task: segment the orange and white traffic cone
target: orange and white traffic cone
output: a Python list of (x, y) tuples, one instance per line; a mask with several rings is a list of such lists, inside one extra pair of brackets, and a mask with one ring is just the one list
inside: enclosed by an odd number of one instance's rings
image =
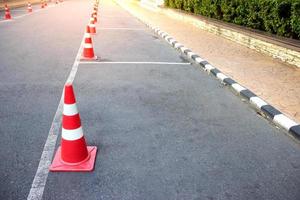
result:
[(92, 15), (93, 20), (96, 24), (97, 22), (97, 12), (94, 12)]
[(96, 27), (95, 23), (94, 18), (91, 18), (90, 21), (89, 25), (90, 29), (90, 33), (92, 34), (96, 34)]
[(58, 0), (56, 0), (55, 4), (58, 4)]
[(87, 146), (83, 133), (80, 117), (76, 104), (76, 102), (72, 84), (68, 83), (65, 85), (64, 96), (64, 102), (62, 124), (62, 132), (61, 145), (58, 149), (56, 153), (52, 163), (49, 170), (54, 172), (61, 171), (68, 171), (72, 172), (83, 171), (92, 171), (94, 168), (95, 161), (97, 150), (97, 146)]
[(29, 13), (32, 12), (32, 7), (29, 1), (28, 4), (28, 11)]
[(92, 40), (90, 32), (90, 26), (87, 26), (86, 32), (84, 38), (85, 36), (84, 41), (85, 39), (84, 43), (83, 54), (81, 60), (97, 60), (97, 56), (95, 56), (93, 47)]
[(45, 6), (43, 0), (41, 3), (41, 8), (44, 8)]
[(45, 7), (49, 6), (48, 5), (46, 0), (44, 3)]
[(12, 18), (11, 17), (10, 11), (7, 5), (5, 5), (5, 15), (4, 19), (8, 20)]

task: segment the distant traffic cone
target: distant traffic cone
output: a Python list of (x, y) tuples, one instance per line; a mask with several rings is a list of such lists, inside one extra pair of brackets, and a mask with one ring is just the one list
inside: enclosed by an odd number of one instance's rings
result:
[(97, 22), (97, 13), (95, 11), (92, 15), (93, 20), (96, 24)]
[(56, 0), (55, 4), (58, 4), (58, 0)]
[(92, 40), (90, 32), (90, 26), (87, 26), (86, 33), (85, 33), (83, 54), (81, 60), (97, 60), (97, 56), (95, 56), (93, 47)]
[(46, 7), (48, 6), (47, 1), (44, 2), (44, 3), (45, 8)]
[(79, 113), (77, 109), (75, 97), (72, 84), (68, 83), (65, 85), (64, 96), (64, 104), (62, 122), (62, 132), (61, 145), (58, 149), (56, 153), (52, 163), (50, 167), (50, 171), (56, 172), (57, 171), (69, 171), (73, 172), (80, 171), (91, 171), (94, 169), (95, 159), (97, 151), (97, 146), (86, 146), (86, 142), (84, 137)]
[(92, 34), (96, 34), (96, 27), (95, 23), (94, 18), (91, 17), (89, 25), (90, 29), (90, 33)]
[(44, 8), (45, 6), (43, 0), (41, 3), (41, 8)]
[(29, 1), (28, 4), (28, 11), (29, 13), (32, 12), (32, 7)]
[(12, 18), (11, 17), (10, 11), (7, 5), (5, 5), (5, 15), (4, 19), (8, 20)]

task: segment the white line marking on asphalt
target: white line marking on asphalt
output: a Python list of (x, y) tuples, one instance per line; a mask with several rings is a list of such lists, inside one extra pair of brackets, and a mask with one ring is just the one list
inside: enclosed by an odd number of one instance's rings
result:
[(31, 13), (27, 13), (22, 15), (16, 16), (13, 18), (16, 19), (22, 18), (28, 15), (33, 14)]
[(10, 12), (11, 14), (16, 11), (17, 12), (24, 12), (28, 10), (25, 9), (14, 9), (10, 10)]
[(111, 27), (113, 28), (107, 27), (108, 28), (102, 27), (104, 28), (97, 28), (97, 30), (149, 30), (145, 28), (131, 28), (117, 27)]
[[(41, 200), (42, 198), (48, 175), (49, 171), (49, 167), (51, 163), (56, 144), (57, 138), (60, 132), (61, 121), (63, 108), (63, 96), (64, 92), (62, 92), (58, 107), (56, 112), (48, 134), (48, 137), (45, 144), (40, 160), (39, 165), (34, 178), (27, 200)], [(84, 42), (84, 37), (83, 37), (76, 57), (66, 83), (72, 83), (74, 79), (77, 72), (82, 51)]]
[(80, 64), (142, 64), (159, 65), (189, 65), (192, 63), (188, 63), (184, 62), (186, 63), (176, 62), (103, 62), (99, 61), (101, 62), (91, 61), (81, 61)]

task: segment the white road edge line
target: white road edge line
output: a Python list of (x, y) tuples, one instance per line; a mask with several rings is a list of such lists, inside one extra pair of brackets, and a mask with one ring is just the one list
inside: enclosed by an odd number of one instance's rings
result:
[[(63, 91), (60, 99), (59, 104), (52, 122), (48, 135), (40, 160), (35, 176), (33, 180), (31, 188), (27, 198), (27, 200), (41, 200), (42, 198), (48, 175), (49, 171), (49, 167), (51, 163), (55, 148), (56, 144), (57, 138), (60, 132), (61, 121), (63, 106), (63, 97), (64, 91)], [(84, 37), (83, 37), (72, 68), (68, 77), (66, 83), (71, 83), (73, 82), (78, 69), (79, 63), (84, 42)]]
[(146, 28), (134, 28), (120, 27), (99, 27), (101, 28), (97, 28), (97, 30), (142, 30), (140, 31), (149, 30)]
[(144, 64), (161, 65), (188, 65), (192, 64), (188, 62), (180, 63), (182, 62), (103, 62), (99, 61), (101, 62), (93, 61), (81, 61), (80, 64)]

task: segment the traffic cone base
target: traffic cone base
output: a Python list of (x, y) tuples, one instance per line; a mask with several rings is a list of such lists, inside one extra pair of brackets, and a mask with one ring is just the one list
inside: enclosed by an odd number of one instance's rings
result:
[(96, 56), (95, 56), (91, 58), (86, 57), (82, 56), (80, 60), (81, 61), (97, 61), (100, 59)]
[(84, 160), (78, 163), (68, 163), (63, 161), (61, 157), (61, 147), (59, 147), (56, 153), (52, 163), (50, 167), (50, 171), (55, 172), (86, 172), (93, 171), (95, 164), (96, 155), (97, 151), (97, 147), (95, 146), (87, 146), (88, 154), (89, 156)]

